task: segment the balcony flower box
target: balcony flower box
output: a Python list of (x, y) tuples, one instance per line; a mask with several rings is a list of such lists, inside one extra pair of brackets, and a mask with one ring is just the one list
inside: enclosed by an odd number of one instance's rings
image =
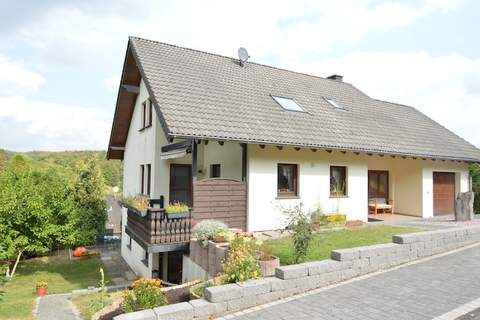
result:
[(184, 219), (189, 217), (190, 215), (190, 209), (187, 205), (179, 203), (169, 204), (165, 209), (165, 212), (168, 218), (171, 219)]
[(149, 207), (149, 198), (143, 195), (138, 195), (134, 197), (124, 197), (120, 199), (120, 204), (128, 210), (142, 217), (146, 217)]

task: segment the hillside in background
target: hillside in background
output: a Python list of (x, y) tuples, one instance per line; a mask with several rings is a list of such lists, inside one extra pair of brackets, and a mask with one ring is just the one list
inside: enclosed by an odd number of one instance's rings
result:
[(35, 167), (44, 168), (54, 168), (68, 175), (71, 171), (72, 173), (79, 161), (92, 157), (96, 160), (102, 172), (106, 184), (111, 187), (115, 186), (122, 187), (123, 171), (122, 162), (118, 160), (106, 160), (106, 151), (73, 151), (51, 152), (43, 151), (21, 152), (16, 152), (0, 149), (0, 171), (4, 168), (12, 157), (17, 154), (21, 154), (27, 156), (32, 162)]

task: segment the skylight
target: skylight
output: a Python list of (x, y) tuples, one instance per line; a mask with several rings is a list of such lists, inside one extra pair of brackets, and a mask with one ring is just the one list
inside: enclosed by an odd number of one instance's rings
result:
[(293, 99), (289, 98), (274, 96), (271, 97), (284, 109), (290, 111), (297, 111), (304, 112), (304, 111)]
[(337, 109), (345, 109), (337, 103), (334, 99), (324, 97), (325, 100), (333, 107)]

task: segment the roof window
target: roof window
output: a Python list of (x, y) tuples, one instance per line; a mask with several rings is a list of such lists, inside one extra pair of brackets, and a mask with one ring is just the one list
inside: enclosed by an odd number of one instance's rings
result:
[(290, 98), (274, 96), (271, 97), (284, 109), (290, 111), (294, 111), (305, 112), (296, 101)]
[(342, 109), (344, 110), (345, 108), (337, 103), (336, 100), (332, 99), (333, 98), (328, 98), (324, 97), (325, 100), (333, 107), (337, 109)]

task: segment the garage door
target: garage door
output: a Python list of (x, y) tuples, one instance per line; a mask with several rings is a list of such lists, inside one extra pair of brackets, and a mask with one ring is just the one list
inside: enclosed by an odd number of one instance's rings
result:
[(455, 199), (455, 173), (435, 172), (433, 174), (433, 184), (434, 214), (435, 215), (451, 214), (454, 213)]

